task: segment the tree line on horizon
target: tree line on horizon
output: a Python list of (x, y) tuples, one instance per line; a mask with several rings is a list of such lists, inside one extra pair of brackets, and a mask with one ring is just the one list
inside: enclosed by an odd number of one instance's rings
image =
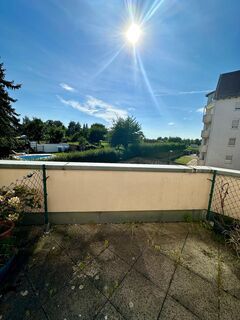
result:
[(112, 147), (116, 148), (121, 147), (127, 149), (129, 145), (139, 144), (142, 140), (146, 143), (151, 142), (172, 143), (187, 144), (185, 145), (195, 144), (200, 145), (200, 139), (183, 139), (180, 137), (160, 137), (156, 139), (146, 139), (142, 131), (141, 126), (134, 117), (128, 116), (126, 119), (120, 118), (114, 121), (110, 130), (104, 125), (100, 123), (95, 123), (90, 126), (86, 124), (81, 125), (78, 121), (70, 121), (67, 127), (60, 120), (50, 120), (44, 121), (39, 118), (30, 118), (26, 116), (23, 119), (21, 124), (20, 122), (19, 115), (11, 105), (18, 100), (10, 97), (8, 90), (16, 90), (21, 88), (21, 84), (14, 84), (14, 81), (7, 81), (5, 78), (5, 70), (2, 63), (0, 63), (0, 154), (6, 152), (14, 148), (18, 148), (21, 144), (19, 137), (25, 135), (29, 141), (46, 142), (50, 143), (69, 142), (73, 142), (78, 144), (83, 147), (88, 144), (98, 145), (103, 140), (108, 141)]

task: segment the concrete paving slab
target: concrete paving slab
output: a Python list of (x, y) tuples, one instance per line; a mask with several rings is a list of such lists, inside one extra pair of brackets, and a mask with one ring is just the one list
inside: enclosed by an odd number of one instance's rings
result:
[(240, 319), (240, 300), (239, 300), (224, 292), (221, 292), (220, 297), (220, 318), (221, 320)]
[(43, 307), (47, 314), (50, 320), (63, 319), (77, 319), (92, 320), (97, 314), (100, 310), (105, 304), (107, 300), (93, 284), (87, 278), (81, 277), (83, 278), (76, 278), (59, 292), (59, 293), (50, 299)]
[(42, 309), (43, 308), (39, 309), (39, 310), (35, 312), (35, 310), (33, 313), (29, 313), (29, 317), (25, 318), (28, 320), (48, 320), (47, 317)]
[(207, 232), (203, 228), (201, 233), (189, 234), (188, 236), (180, 258), (180, 263), (184, 266), (217, 285), (218, 273), (218, 248), (213, 245), (212, 240)]
[(73, 264), (69, 257), (63, 252), (62, 248), (57, 247), (52, 247), (51, 251), (49, 252), (44, 261), (30, 269), (25, 273), (31, 283), (34, 289), (38, 295), (40, 301), (43, 303), (60, 291), (71, 278), (73, 273)]
[(104, 248), (104, 242), (101, 243), (101, 248), (99, 248), (99, 244), (96, 245), (94, 240), (91, 234), (86, 232), (80, 225), (68, 225), (66, 226), (61, 226), (60, 232), (58, 231), (61, 236), (58, 243), (61, 247), (65, 249), (65, 253), (72, 259), (74, 263), (78, 263), (82, 261), (85, 263), (90, 260), (94, 259), (94, 255), (98, 255)]
[(220, 286), (221, 284), (221, 288), (225, 290), (239, 299), (240, 299), (240, 259), (236, 258), (229, 250), (227, 251), (225, 247), (224, 250), (220, 250), (220, 258), (221, 266), (220, 264), (221, 270), (220, 268), (221, 278), (220, 276), (221, 281)]
[(99, 228), (98, 237), (104, 239), (105, 243), (112, 252), (113, 252), (128, 263), (128, 264), (132, 265), (137, 258), (142, 252), (144, 250), (144, 246), (136, 240), (136, 238), (130, 234), (132, 233), (127, 231), (129, 228), (122, 230), (119, 226), (118, 224), (118, 227), (109, 226), (111, 227), (109, 229), (107, 225), (104, 225), (100, 230)]
[(126, 277), (123, 282), (120, 286), (115, 292), (110, 300), (117, 308), (123, 316), (127, 319), (157, 319), (162, 304), (164, 299), (165, 294), (156, 286), (151, 282), (136, 271), (132, 270)]
[(76, 225), (68, 225), (54, 226), (49, 234), (42, 236), (40, 228), (29, 234), (26, 228), (26, 239), (37, 241), (27, 266), (22, 269), (21, 276), (24, 280), (15, 286), (9, 285), (10, 290), (0, 292), (0, 316), (4, 319), (43, 319), (68, 319), (112, 319), (157, 319), (161, 310), (160, 319), (225, 319), (238, 319), (240, 312), (240, 281), (239, 260), (232, 254), (230, 248), (213, 239), (213, 233), (196, 223), (128, 223), (130, 224)]
[(149, 246), (150, 239), (148, 235), (144, 229), (143, 228), (141, 223), (131, 223), (127, 229), (125, 230), (125, 234), (135, 243), (137, 247), (141, 248), (142, 251), (146, 249), (145, 248)]
[(172, 320), (176, 319), (181, 320), (195, 320), (200, 319), (176, 301), (170, 297), (168, 296), (165, 301), (162, 310), (158, 319), (163, 320)]
[(5, 289), (8, 290), (1, 294), (0, 305), (0, 315), (2, 320), (9, 319), (28, 319), (32, 315), (36, 313), (40, 307), (39, 302), (32, 289), (30, 284), (25, 276), (20, 276), (17, 281), (17, 285)]
[(180, 266), (178, 266), (175, 274), (169, 291), (169, 295), (171, 296), (194, 314), (203, 319), (218, 319), (218, 292), (217, 287), (211, 284), (197, 275), (194, 274), (190, 271)]
[(138, 256), (142, 253), (143, 249), (142, 245), (138, 245), (135, 240), (130, 234), (126, 232), (125, 228), (120, 228), (119, 225), (111, 225), (113, 224), (108, 225), (106, 224), (100, 225), (91, 225), (90, 226), (84, 225), (84, 227), (89, 229), (89, 233), (93, 235), (91, 239), (93, 241), (92, 246), (95, 240), (95, 250), (98, 245), (98, 248), (101, 241), (105, 248), (107, 247), (113, 252), (118, 255), (124, 260), (131, 265)]
[(43, 236), (44, 232), (44, 226), (22, 226), (20, 227), (16, 227), (14, 231), (14, 235), (18, 238), (18, 243), (19, 247), (25, 247), (35, 243), (37, 241)]
[(166, 292), (168, 288), (170, 281), (175, 269), (175, 265), (173, 261), (164, 255), (160, 252), (158, 247), (156, 248), (152, 247), (145, 250), (138, 260), (134, 266), (134, 269), (143, 274), (158, 286), (161, 290)]
[(116, 309), (109, 301), (99, 313), (96, 318), (96, 320), (123, 320), (125, 319)]
[(146, 232), (148, 239), (148, 247), (158, 247), (161, 252), (168, 256), (175, 261), (179, 260), (181, 254), (181, 250), (185, 241), (187, 235), (189, 231), (189, 226), (183, 222), (183, 226), (181, 223), (173, 223), (175, 224), (167, 223), (160, 223), (158, 224), (142, 224), (142, 229)]
[(110, 298), (113, 293), (117, 289), (130, 268), (128, 264), (121, 259), (108, 249), (101, 253), (101, 254), (88, 264), (84, 270), (84, 273), (92, 280), (94, 284), (106, 297)]

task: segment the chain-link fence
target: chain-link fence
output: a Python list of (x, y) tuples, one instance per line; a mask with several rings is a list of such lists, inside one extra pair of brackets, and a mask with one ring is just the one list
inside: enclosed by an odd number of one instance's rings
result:
[(7, 190), (12, 191), (18, 192), (18, 190), (24, 194), (24, 192), (26, 192), (29, 199), (35, 201), (35, 205), (33, 206), (31, 205), (31, 201), (27, 202), (29, 201), (24, 202), (25, 204), (24, 211), (25, 213), (36, 212), (43, 213), (44, 211), (44, 201), (43, 180), (43, 176), (42, 171), (36, 170), (34, 171), (29, 173), (21, 178), (16, 180), (16, 181), (11, 183), (9, 186), (5, 187)]
[[(45, 167), (43, 167), (43, 170), (35, 170), (20, 178), (10, 184), (11, 185), (0, 187), (0, 195), (3, 201), (1, 209), (2, 214), (4, 215), (4, 208), (6, 208), (7, 215), (9, 210), (9, 204), (11, 210), (11, 204), (15, 208), (20, 200), (20, 203), (21, 212), (25, 214), (29, 213), (40, 214), (44, 214), (44, 219), (46, 224), (48, 222), (47, 215), (47, 203), (46, 182), (47, 181)], [(12, 218), (9, 216), (10, 220)]]
[(223, 230), (231, 226), (235, 223), (240, 221), (240, 177), (219, 174), (216, 172), (214, 172), (212, 182), (212, 186), (209, 200), (208, 213), (208, 219), (212, 220), (220, 225)]

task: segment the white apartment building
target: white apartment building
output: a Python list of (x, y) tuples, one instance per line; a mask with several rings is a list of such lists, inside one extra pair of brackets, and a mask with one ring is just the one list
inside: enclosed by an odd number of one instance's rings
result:
[(215, 166), (218, 167), (240, 170), (240, 70), (233, 72), (227, 73), (220, 75), (216, 90), (207, 94), (207, 104), (204, 111), (203, 120), (204, 126), (201, 133), (202, 143), (200, 148), (199, 165)]

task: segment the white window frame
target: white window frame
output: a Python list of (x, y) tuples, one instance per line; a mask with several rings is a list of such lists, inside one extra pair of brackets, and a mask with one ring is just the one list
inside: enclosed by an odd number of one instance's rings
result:
[(232, 129), (238, 129), (239, 125), (239, 119), (236, 119), (232, 120)]
[(233, 159), (233, 155), (226, 155), (225, 158), (225, 163), (227, 164), (231, 164)]
[(240, 102), (239, 101), (235, 103), (235, 111), (240, 111)]
[[(236, 138), (234, 137), (235, 138), (231, 137), (233, 138), (229, 138), (228, 142), (228, 146), (233, 147), (236, 145)], [(230, 140), (234, 140), (234, 144), (230, 143)]]

